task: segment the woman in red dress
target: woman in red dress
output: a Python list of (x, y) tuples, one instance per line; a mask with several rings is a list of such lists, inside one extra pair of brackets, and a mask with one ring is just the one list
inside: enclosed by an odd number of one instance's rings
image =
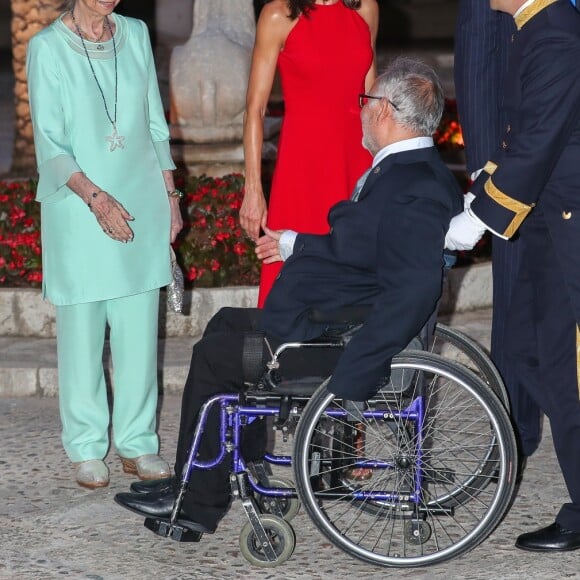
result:
[[(372, 86), (376, 75), (374, 53), (374, 47), (378, 25), (378, 6), (376, 0), (271, 0), (263, 9), (259, 17), (247, 95), (244, 135), (245, 170), (246, 176), (244, 200), (240, 212), (240, 223), (250, 238), (257, 241), (261, 228), (267, 225), (272, 230), (291, 229), (303, 233), (324, 233), (328, 232), (327, 213), (332, 205), (349, 197), (358, 178), (371, 164), (371, 156), (362, 146), (362, 132), (359, 115), (358, 95)], [(263, 140), (263, 122), (277, 66), (279, 70), (285, 106), (285, 113), (280, 136), (278, 154), (268, 207), (265, 201), (261, 181), (261, 155)], [(258, 305), (262, 305), (283, 263), (263, 264)]]

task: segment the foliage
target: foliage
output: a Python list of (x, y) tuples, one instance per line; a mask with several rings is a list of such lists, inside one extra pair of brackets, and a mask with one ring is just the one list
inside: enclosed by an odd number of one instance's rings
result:
[(35, 184), (32, 180), (26, 182), (0, 182), (0, 285), (12, 287), (16, 286), (39, 287), (42, 280), (41, 265), (40, 230), (40, 206), (34, 201), (35, 195)]
[[(254, 246), (244, 236), (238, 224), (238, 214), (243, 195), (243, 177), (237, 173), (220, 178), (200, 177), (183, 180), (178, 184), (186, 193), (181, 207), (184, 219), (184, 230), (174, 245), (178, 261), (184, 270), (185, 278), (190, 284), (201, 287), (236, 285), (256, 285), (259, 279), (259, 262), (254, 253)], [(15, 182), (0, 182), (0, 286), (13, 287), (17, 286), (40, 287), (42, 280), (40, 234), (40, 204), (34, 201), (36, 185), (35, 181)]]
[(259, 280), (259, 262), (255, 255), (254, 246), (245, 236), (239, 225), (238, 214), (242, 202), (244, 178), (239, 174), (232, 174), (219, 178), (203, 177), (189, 178), (182, 186), (186, 193), (183, 202), (184, 230), (174, 245), (178, 257), (178, 261), (184, 270), (185, 278), (196, 286), (212, 287), (231, 285), (256, 285)]

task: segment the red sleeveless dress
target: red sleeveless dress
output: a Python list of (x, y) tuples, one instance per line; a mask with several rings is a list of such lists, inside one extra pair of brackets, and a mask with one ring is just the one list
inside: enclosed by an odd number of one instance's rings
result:
[[(315, 5), (307, 15), (300, 15), (277, 60), (285, 106), (285, 112), (280, 136), (278, 154), (268, 207), (268, 226), (273, 229), (291, 229), (301, 233), (323, 234), (328, 232), (327, 213), (334, 204), (349, 197), (359, 177), (371, 165), (372, 157), (361, 145), (362, 133), (358, 95), (364, 92), (364, 80), (373, 59), (370, 31), (366, 21), (354, 10), (348, 8), (340, 1), (330, 5)], [(261, 308), (282, 265), (280, 261), (274, 264), (263, 264), (258, 302)]]

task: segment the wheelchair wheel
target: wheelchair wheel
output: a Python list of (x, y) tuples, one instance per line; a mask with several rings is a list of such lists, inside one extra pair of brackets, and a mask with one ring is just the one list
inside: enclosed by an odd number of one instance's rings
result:
[(274, 567), (279, 565), (289, 559), (294, 550), (296, 541), (294, 532), (291, 526), (283, 519), (270, 514), (260, 515), (260, 521), (269, 540), (274, 550), (276, 558), (275, 560), (269, 560), (259, 539), (250, 521), (241, 530), (239, 540), (240, 550), (245, 559), (252, 564), (261, 567)]
[(510, 406), (508, 394), (501, 375), (485, 350), (474, 340), (462, 332), (440, 323), (436, 324), (431, 350), (429, 351), (460, 363), (468, 368), (486, 382), (502, 402), (509, 412)]
[[(277, 506), (284, 520), (289, 522), (298, 514), (300, 507), (300, 502), (298, 498), (292, 497), (288, 498), (284, 497), (278, 498), (258, 495), (257, 500), (258, 505), (262, 514), (276, 514), (275, 509)], [(274, 477), (268, 477), (268, 483), (269, 487), (275, 488), (294, 489), (294, 483), (286, 479)]]
[[(352, 405), (337, 398), (326, 390), (326, 381), (317, 391), (304, 410), (295, 436), (294, 467), (298, 494), (311, 520), (333, 544), (359, 559), (384, 566), (413, 567), (443, 562), (468, 551), (483, 541), (498, 524), (509, 506), (515, 484), (516, 443), (507, 412), (493, 392), (482, 380), (460, 365), (431, 353), (409, 352), (396, 357), (392, 364), (393, 375), (399, 376), (395, 385), (392, 380), (357, 412), (352, 410)], [(343, 473), (356, 465), (372, 468), (372, 477), (366, 481), (348, 482)], [(364, 447), (353, 445), (353, 429), (364, 429)]]

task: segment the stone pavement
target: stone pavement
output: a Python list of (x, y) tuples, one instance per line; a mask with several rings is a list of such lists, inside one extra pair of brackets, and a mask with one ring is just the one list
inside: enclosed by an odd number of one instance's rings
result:
[[(0, 578), (15, 580), (44, 580), (63, 577), (94, 580), (189, 579), (257, 578), (264, 579), (340, 579), (350, 577), (359, 580), (390, 577), (422, 579), (541, 579), (580, 578), (578, 554), (574, 552), (557, 555), (532, 554), (516, 550), (512, 545), (517, 534), (552, 522), (559, 506), (568, 497), (554, 456), (548, 424), (540, 449), (530, 460), (518, 495), (510, 512), (492, 536), (476, 549), (462, 557), (431, 568), (395, 570), (377, 568), (351, 558), (328, 543), (312, 525), (302, 509), (293, 523), (297, 534), (297, 547), (291, 559), (278, 568), (266, 570), (250, 567), (241, 556), (238, 545), (238, 534), (245, 521), (240, 504), (234, 504), (215, 535), (205, 535), (200, 544), (181, 544), (157, 537), (142, 526), (142, 519), (113, 503), (114, 493), (127, 489), (131, 479), (123, 473), (113, 449), (106, 460), (111, 468), (111, 483), (108, 488), (91, 492), (78, 487), (73, 480), (73, 470), (60, 445), (57, 399), (53, 397), (24, 397), (20, 398), (0, 398)], [(163, 455), (172, 460), (179, 417), (180, 400), (178, 394), (165, 394), (160, 403), (160, 432)], [(489, 344), (490, 310), (481, 310), (454, 316), (449, 322), (485, 345)], [(186, 359), (191, 347), (191, 339), (176, 340), (170, 346), (176, 358)]]

